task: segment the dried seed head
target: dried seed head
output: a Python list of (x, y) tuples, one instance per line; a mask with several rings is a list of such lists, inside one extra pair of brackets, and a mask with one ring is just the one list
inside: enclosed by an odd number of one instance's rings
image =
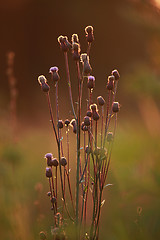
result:
[(113, 133), (112, 132), (108, 132), (107, 137), (107, 141), (110, 142), (113, 140)]
[(61, 157), (60, 162), (60, 163), (62, 166), (66, 166), (67, 165), (67, 161), (65, 157)]
[(45, 232), (41, 231), (39, 234), (40, 240), (46, 240), (47, 239), (46, 234)]
[(63, 52), (67, 52), (69, 49), (66, 43), (67, 38), (65, 35), (65, 37), (61, 35), (61, 36), (58, 37), (58, 41)]
[(41, 86), (42, 91), (46, 93), (49, 92), (50, 88), (48, 84), (46, 83), (42, 83)]
[(113, 70), (112, 73), (112, 74), (115, 78), (115, 80), (119, 80), (120, 76), (119, 72), (117, 70)]
[(92, 104), (91, 106), (90, 104), (90, 108), (92, 112), (92, 113), (98, 110), (97, 107), (97, 105), (96, 104)]
[(52, 176), (52, 171), (50, 167), (46, 167), (46, 176), (47, 178), (51, 178)]
[(51, 162), (52, 166), (57, 167), (58, 165), (58, 161), (55, 157), (54, 160), (53, 158)]
[(56, 198), (54, 197), (51, 198), (51, 203), (54, 205), (56, 202)]
[(86, 114), (86, 116), (91, 117), (92, 115), (92, 113), (89, 109)]
[(100, 106), (103, 106), (105, 103), (105, 101), (103, 97), (102, 96), (98, 96), (100, 97), (97, 97), (97, 101)]
[(93, 27), (91, 26), (87, 26), (85, 29), (86, 34), (86, 38), (87, 42), (91, 43), (92, 41), (93, 43), (94, 38), (93, 31)]
[(114, 82), (115, 78), (113, 75), (108, 77), (107, 88), (109, 90), (113, 90), (114, 86)]
[(72, 44), (68, 41), (68, 37), (66, 36), (64, 36), (64, 41), (66, 45), (68, 48), (69, 49), (73, 48), (72, 47)]
[(51, 153), (47, 153), (46, 155), (45, 153), (45, 158), (48, 159), (52, 160), (53, 158), (53, 154)]
[(49, 70), (49, 74), (50, 73), (58, 72), (59, 71), (58, 67), (54, 66), (55, 67), (51, 67)]
[(83, 123), (85, 122), (82, 122), (81, 127), (82, 131), (88, 131), (88, 127)]
[(42, 84), (47, 82), (47, 80), (45, 76), (44, 75), (41, 75), (38, 77), (38, 81), (41, 86)]
[(72, 46), (72, 56), (74, 61), (79, 61), (80, 59), (80, 45), (77, 43), (73, 43)]
[(79, 39), (77, 34), (73, 34), (72, 37), (72, 41), (71, 39), (72, 43), (72, 44), (77, 43), (79, 44)]
[(86, 116), (84, 118), (84, 125), (88, 127), (89, 125), (90, 127), (90, 119), (91, 121), (90, 117)]
[(45, 155), (46, 161), (47, 159), (47, 164), (48, 166), (52, 166), (51, 162), (53, 157), (52, 153), (48, 153)]
[(93, 27), (91, 26), (87, 26), (85, 29), (85, 33), (88, 34), (89, 33), (93, 33)]
[(95, 86), (95, 77), (93, 76), (88, 76), (87, 86), (90, 90), (94, 88)]
[(116, 113), (120, 110), (120, 104), (117, 102), (113, 102), (112, 106), (112, 110), (115, 114)]
[(63, 121), (62, 120), (58, 120), (58, 128), (62, 129), (63, 127)]
[(66, 127), (68, 127), (70, 123), (71, 122), (67, 119), (66, 118), (65, 122), (64, 122)]
[(80, 56), (81, 61), (83, 64), (83, 72), (87, 75), (89, 75), (91, 73), (92, 69), (89, 62), (89, 56), (85, 53), (81, 54), (81, 58)]
[(59, 71), (58, 67), (54, 66), (56, 67), (51, 67), (49, 71), (49, 74), (50, 72), (52, 76), (52, 80), (55, 82), (57, 82), (60, 78), (59, 74), (58, 73), (58, 69)]
[(76, 120), (74, 119), (72, 119), (70, 123), (70, 124), (73, 128), (73, 131), (76, 135), (77, 131), (77, 127)]
[(86, 53), (82, 53), (80, 57), (81, 57), (81, 62), (89, 61), (89, 57)]
[(93, 114), (93, 120), (98, 121), (100, 117), (99, 113), (97, 112), (99, 111), (94, 111)]

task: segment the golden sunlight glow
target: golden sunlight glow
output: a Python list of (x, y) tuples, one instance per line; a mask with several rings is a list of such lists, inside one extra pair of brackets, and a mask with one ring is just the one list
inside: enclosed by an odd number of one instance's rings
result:
[(159, 9), (160, 7), (160, 0), (154, 0), (155, 4)]

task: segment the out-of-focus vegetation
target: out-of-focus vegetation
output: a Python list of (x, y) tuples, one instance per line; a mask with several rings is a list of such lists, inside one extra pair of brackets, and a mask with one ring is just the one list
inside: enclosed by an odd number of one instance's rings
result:
[[(52, 217), (48, 200), (46, 193), (48, 189), (44, 171), (45, 165), (43, 157), (46, 152), (54, 152), (54, 141), (52, 137), (51, 129), (47, 127), (49, 122), (49, 114), (45, 108), (46, 103), (36, 81), (37, 76), (48, 69), (52, 65), (57, 64), (61, 70), (62, 82), (65, 76), (63, 69), (63, 59), (57, 45), (54, 49), (58, 35), (76, 32), (82, 35), (81, 30), (88, 24), (93, 24), (95, 31), (95, 42), (91, 53), (94, 60), (91, 64), (95, 68), (96, 83), (98, 90), (95, 97), (101, 93), (105, 99), (105, 89), (101, 87), (108, 73), (115, 67), (119, 69), (121, 74), (118, 99), (122, 106), (119, 116), (116, 139), (114, 147), (109, 175), (107, 182), (114, 185), (106, 187), (104, 197), (106, 201), (103, 207), (100, 229), (100, 239), (117, 240), (154, 240), (160, 238), (160, 124), (160, 31), (159, 27), (160, 17), (159, 10), (152, 5), (152, 1), (102, 1), (101, 5), (93, 1), (81, 1), (74, 4), (70, 2), (60, 4), (49, 1), (21, 1), (21, 5), (18, 0), (14, 4), (2, 5), (1, 17), (3, 17), (2, 26), (1, 47), (4, 46), (0, 55), (1, 69), (0, 75), (1, 81), (0, 100), (0, 235), (2, 240), (39, 240), (38, 234), (42, 230), (47, 231), (50, 237), (50, 227), (52, 223)], [(17, 141), (13, 141), (7, 107), (9, 103), (9, 89), (7, 84), (5, 55), (10, 50), (15, 51), (15, 73), (18, 80), (18, 114)], [(67, 94), (61, 90), (61, 104), (66, 103)], [(67, 107), (61, 115), (62, 119), (69, 116)], [(60, 88), (64, 88), (63, 82)]]

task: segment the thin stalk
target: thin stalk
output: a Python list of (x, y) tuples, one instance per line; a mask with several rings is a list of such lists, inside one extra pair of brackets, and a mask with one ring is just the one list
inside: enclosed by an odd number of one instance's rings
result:
[(50, 114), (52, 125), (56, 139), (57, 144), (58, 146), (58, 139), (56, 130), (53, 117), (52, 108), (50, 98), (49, 91), (46, 95), (47, 97), (48, 105), (50, 113)]
[(73, 102), (72, 93), (71, 86), (70, 75), (69, 70), (68, 57), (67, 52), (64, 52), (65, 62), (66, 71), (67, 75), (67, 79), (69, 92), (70, 99), (72, 111), (75, 119), (77, 118), (75, 112)]
[(91, 47), (91, 43), (89, 41), (87, 50), (87, 54), (89, 57)]

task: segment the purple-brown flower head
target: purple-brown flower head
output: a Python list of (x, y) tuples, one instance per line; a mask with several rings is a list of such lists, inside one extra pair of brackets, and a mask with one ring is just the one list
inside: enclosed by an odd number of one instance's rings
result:
[(80, 59), (80, 45), (77, 43), (73, 43), (72, 46), (72, 56), (74, 61), (79, 61)]
[(112, 74), (115, 78), (115, 80), (119, 80), (120, 76), (119, 72), (117, 71), (119, 70), (114, 70), (113, 69)]
[(85, 28), (86, 38), (87, 42), (90, 43), (94, 41), (93, 28), (92, 26), (88, 26)]
[(80, 59), (81, 57), (81, 61), (83, 65), (83, 70), (84, 74), (89, 75), (91, 73), (92, 69), (89, 62), (89, 56), (85, 53), (81, 54), (81, 55)]
[(49, 92), (50, 88), (48, 84), (46, 83), (42, 83), (41, 87), (42, 91), (46, 93)]
[(70, 123), (70, 120), (68, 119), (66, 119), (64, 123), (66, 127), (68, 127)]
[(88, 127), (89, 125), (90, 127), (90, 119), (91, 121), (90, 117), (86, 116), (84, 118), (84, 125)]
[(52, 176), (52, 171), (50, 167), (46, 167), (46, 176), (47, 178), (51, 178)]
[(72, 37), (72, 41), (71, 39), (72, 42), (72, 46), (75, 42), (76, 43), (80, 44), (78, 35), (77, 34), (73, 34)]
[(55, 67), (51, 67), (49, 70), (49, 74), (50, 72), (52, 76), (52, 80), (55, 82), (57, 82), (60, 78), (59, 74), (58, 73), (58, 69), (59, 71), (58, 67), (54, 66)]
[(86, 116), (91, 117), (92, 115), (92, 114), (91, 110), (88, 110), (86, 114)]
[(114, 75), (112, 75), (108, 77), (108, 79), (107, 86), (106, 86), (108, 90), (113, 90), (114, 86), (114, 83), (115, 79)]
[(105, 101), (103, 97), (102, 96), (98, 96), (100, 97), (97, 97), (97, 101), (100, 106), (103, 106), (105, 103)]
[(117, 102), (113, 102), (112, 106), (112, 110), (115, 114), (116, 113), (120, 110), (120, 104)]
[(62, 120), (58, 120), (58, 128), (62, 129), (63, 128), (63, 124), (64, 125)]
[(41, 75), (38, 77), (38, 81), (41, 86), (42, 84), (47, 82), (47, 80), (45, 76), (44, 75)]
[(51, 162), (52, 164), (52, 166), (57, 167), (58, 165), (58, 160), (55, 158), (53, 158)]
[(92, 112), (92, 113), (98, 110), (97, 107), (97, 105), (96, 104), (92, 104), (91, 103), (90, 108)]
[(41, 231), (39, 234), (40, 240), (46, 240), (47, 239), (46, 234), (45, 232)]
[(52, 153), (48, 153), (45, 155), (46, 161), (47, 159), (47, 164), (48, 166), (52, 166), (52, 161), (53, 157)]
[(67, 165), (67, 161), (65, 157), (61, 157), (60, 162), (60, 163), (62, 166), (66, 166)]
[(75, 119), (72, 119), (70, 123), (70, 124), (73, 128), (73, 131), (76, 135), (77, 131), (77, 124)]
[(84, 123), (83, 121), (81, 124), (81, 130), (84, 131), (88, 131), (88, 128)]
[(94, 88), (95, 86), (95, 77), (93, 76), (88, 76), (87, 86), (90, 90)]
[(66, 36), (65, 37), (61, 35), (61, 36), (58, 37), (58, 41), (60, 45), (60, 49), (61, 48), (63, 52), (67, 52), (69, 49), (67, 45), (66, 40), (68, 40)]

